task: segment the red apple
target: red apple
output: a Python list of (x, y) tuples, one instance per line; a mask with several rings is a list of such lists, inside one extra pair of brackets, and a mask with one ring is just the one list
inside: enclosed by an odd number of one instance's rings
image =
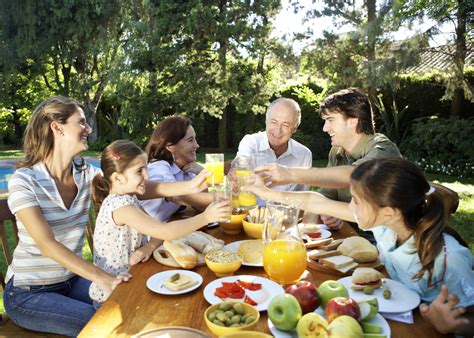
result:
[(352, 317), (358, 321), (360, 318), (360, 311), (359, 307), (357, 303), (354, 299), (345, 297), (335, 297), (328, 301), (326, 308), (326, 317), (329, 323), (336, 318), (340, 316), (345, 315)]
[(290, 285), (285, 288), (286, 293), (291, 294), (296, 297), (302, 309), (302, 313), (305, 314), (314, 311), (320, 304), (320, 297), (315, 285), (308, 281), (300, 281), (295, 284)]

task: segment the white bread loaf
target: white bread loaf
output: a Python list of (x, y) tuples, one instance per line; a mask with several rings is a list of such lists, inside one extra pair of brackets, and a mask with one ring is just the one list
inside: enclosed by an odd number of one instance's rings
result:
[(180, 239), (169, 241), (164, 241), (163, 245), (166, 250), (182, 268), (189, 269), (194, 268), (197, 264), (197, 254), (195, 250), (190, 246), (186, 244), (184, 240)]
[(355, 262), (360, 263), (365, 263), (374, 262), (378, 256), (378, 252), (375, 246), (371, 244), (368, 240), (362, 237), (358, 236), (353, 236), (344, 239), (342, 243), (337, 249), (341, 254), (353, 258)]

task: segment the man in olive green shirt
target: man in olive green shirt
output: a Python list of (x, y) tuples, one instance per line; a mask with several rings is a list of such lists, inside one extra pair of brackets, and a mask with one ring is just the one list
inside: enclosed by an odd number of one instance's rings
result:
[[(296, 183), (321, 187), (320, 192), (329, 198), (340, 201), (349, 202), (351, 198), (349, 187), (350, 183), (350, 176), (355, 166), (369, 159), (397, 156), (401, 156), (397, 146), (382, 134), (375, 133), (373, 114), (367, 96), (354, 88), (348, 88), (332, 94), (323, 101), (320, 107), (320, 115), (325, 121), (323, 129), (331, 138), (332, 147), (329, 154), (329, 161), (326, 168), (290, 168), (272, 164), (262, 166), (256, 169), (256, 173), (261, 173), (267, 186), (273, 186), (292, 183)], [(338, 219), (320, 214), (322, 220), (329, 228), (338, 229), (342, 226), (343, 222)]]

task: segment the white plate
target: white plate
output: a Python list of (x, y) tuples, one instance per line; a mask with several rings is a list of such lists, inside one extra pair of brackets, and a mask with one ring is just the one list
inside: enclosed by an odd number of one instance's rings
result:
[(315, 241), (328, 238), (332, 236), (332, 234), (330, 231), (322, 229), (320, 229), (316, 231), (322, 234), (317, 238), (312, 238), (306, 233), (301, 233), (302, 238), (308, 241), (308, 242)]
[[(245, 242), (252, 241), (254, 240), (240, 240), (242, 241), (238, 241), (230, 243), (224, 246), (223, 250), (228, 250), (233, 252), (238, 253), (238, 250), (241, 244)], [(262, 263), (249, 263), (244, 260), (242, 264), (242, 265), (256, 267), (263, 267), (263, 256), (262, 259)]]
[[(268, 321), (268, 326), (270, 331), (275, 337), (282, 338), (297, 338), (298, 336), (295, 329), (288, 331), (282, 331), (276, 328), (273, 324), (269, 318)], [(366, 322), (382, 327), (383, 330), (381, 334), (385, 335), (388, 338), (391, 336), (391, 331), (388, 323), (379, 313), (374, 318)], [(324, 311), (319, 307), (313, 312), (315, 312), (325, 317)]]
[[(203, 280), (202, 276), (192, 271), (186, 270), (167, 270), (153, 275), (149, 277), (146, 284), (149, 289), (154, 292), (165, 295), (176, 295), (186, 293), (196, 289), (202, 284)], [(178, 291), (174, 291), (170, 290), (163, 285), (164, 281), (175, 273), (179, 273), (190, 277), (197, 281), (198, 283), (188, 288)]]
[[(384, 278), (384, 283), (382, 287), (375, 289), (373, 295), (367, 295), (362, 292), (364, 291), (355, 291), (350, 288), (352, 276), (349, 276), (338, 280), (340, 282), (347, 288), (350, 297), (358, 301), (372, 297), (376, 297), (379, 305), (379, 312), (395, 313), (408, 311), (417, 307), (420, 302), (420, 297), (416, 292), (408, 288), (399, 282), (390, 279)], [(383, 292), (386, 287), (391, 291), (391, 298), (386, 300), (383, 296)]]
[[(217, 279), (209, 283), (204, 290), (204, 299), (211, 304), (217, 304), (225, 301), (214, 295), (216, 289), (222, 286), (222, 282), (234, 282), (239, 279), (242, 281), (262, 284), (262, 289), (255, 291), (245, 289), (245, 295), (247, 295), (257, 303), (256, 308), (259, 311), (266, 311), (272, 298), (280, 294), (285, 293), (284, 289), (278, 284), (266, 278), (248, 275), (238, 275), (236, 276), (230, 276)], [(227, 299), (225, 300), (238, 301), (243, 301), (245, 297), (241, 299)]]

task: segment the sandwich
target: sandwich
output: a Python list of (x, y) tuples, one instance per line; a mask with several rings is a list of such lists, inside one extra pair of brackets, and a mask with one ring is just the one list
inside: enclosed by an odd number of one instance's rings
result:
[(372, 268), (362, 267), (355, 269), (352, 276), (352, 280), (351, 289), (356, 290), (362, 290), (368, 286), (375, 288), (379, 288), (382, 286), (382, 282), (383, 274)]
[(355, 262), (360, 263), (365, 263), (374, 262), (378, 256), (378, 252), (375, 246), (371, 244), (368, 240), (362, 237), (358, 236), (353, 236), (344, 239), (341, 245), (336, 250), (341, 254), (353, 258)]
[(320, 258), (319, 261), (321, 264), (327, 267), (342, 272), (340, 273), (345, 273), (358, 266), (359, 265), (355, 262), (354, 262), (352, 258), (346, 256), (338, 255), (340, 256), (335, 256), (323, 258)]
[(197, 284), (199, 282), (190, 277), (190, 276), (179, 273), (175, 273), (175, 274), (166, 279), (163, 284), (166, 288), (172, 291), (178, 291), (186, 289), (191, 287)]

